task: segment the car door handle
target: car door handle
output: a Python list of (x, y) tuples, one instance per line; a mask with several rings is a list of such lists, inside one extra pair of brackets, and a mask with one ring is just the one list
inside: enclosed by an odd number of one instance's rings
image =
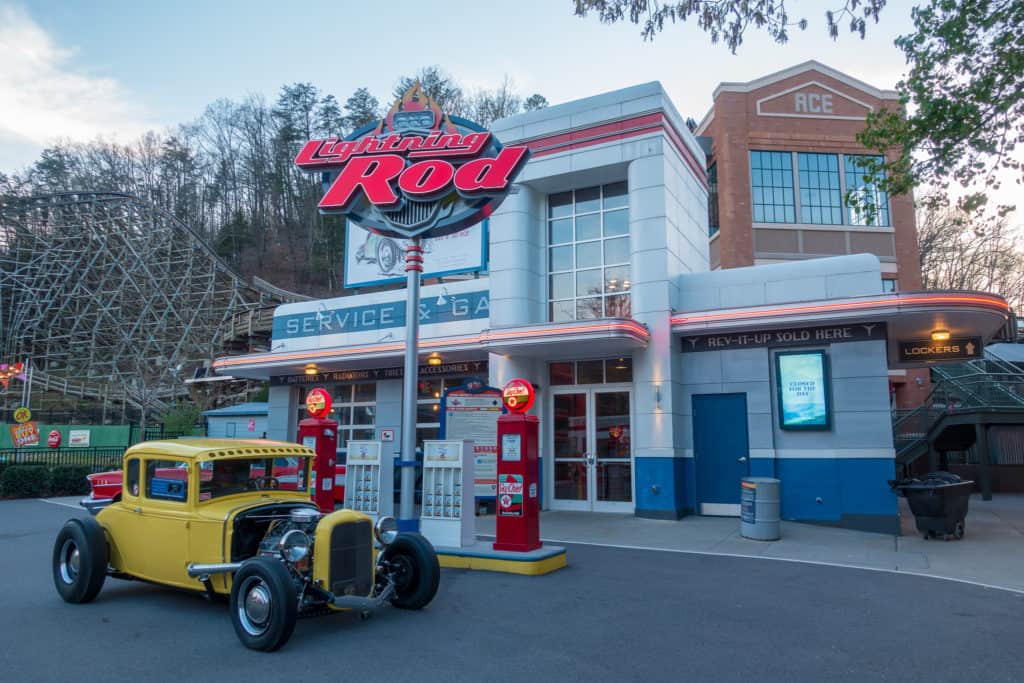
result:
[(140, 513), (142, 512), (142, 508), (140, 507), (136, 507), (132, 509), (132, 512), (141, 514)]
[(737, 457), (737, 462), (742, 463), (747, 462), (747, 457), (743, 456), (742, 456), (738, 458)]

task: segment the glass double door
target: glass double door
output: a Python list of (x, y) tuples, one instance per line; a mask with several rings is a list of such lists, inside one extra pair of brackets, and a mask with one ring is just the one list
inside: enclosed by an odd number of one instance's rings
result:
[(632, 493), (633, 486), (632, 475), (631, 392), (628, 388), (618, 389), (603, 386), (594, 388), (568, 387), (552, 391), (552, 463), (549, 474), (553, 483), (551, 505), (553, 509), (632, 512), (634, 508)]

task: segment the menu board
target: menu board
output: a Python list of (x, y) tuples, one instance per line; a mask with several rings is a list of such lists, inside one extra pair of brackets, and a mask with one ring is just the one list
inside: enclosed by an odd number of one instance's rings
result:
[(473, 441), (474, 473), (474, 492), (476, 497), (495, 497), (497, 489), (497, 419), (502, 414), (501, 391), (497, 388), (485, 386), (480, 382), (471, 382), (464, 386), (453, 388), (445, 392), (443, 401), (444, 421), (442, 428), (442, 438), (446, 440), (469, 440)]

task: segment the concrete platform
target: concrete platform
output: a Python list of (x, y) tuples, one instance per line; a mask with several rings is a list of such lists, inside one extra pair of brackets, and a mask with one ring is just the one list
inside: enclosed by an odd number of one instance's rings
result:
[(496, 551), (492, 546), (492, 541), (478, 541), (471, 546), (459, 548), (437, 546), (436, 550), (441, 567), (492, 571), (534, 576), (548, 574), (567, 565), (567, 555), (564, 547), (546, 544), (537, 550), (522, 552)]

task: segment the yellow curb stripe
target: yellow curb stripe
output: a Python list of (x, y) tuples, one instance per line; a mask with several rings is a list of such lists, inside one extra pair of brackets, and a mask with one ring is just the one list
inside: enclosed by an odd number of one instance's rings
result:
[(524, 575), (535, 576), (547, 574), (567, 566), (566, 552), (562, 552), (547, 558), (533, 561), (507, 560), (497, 558), (439, 554), (438, 559), (441, 567), (510, 573)]

